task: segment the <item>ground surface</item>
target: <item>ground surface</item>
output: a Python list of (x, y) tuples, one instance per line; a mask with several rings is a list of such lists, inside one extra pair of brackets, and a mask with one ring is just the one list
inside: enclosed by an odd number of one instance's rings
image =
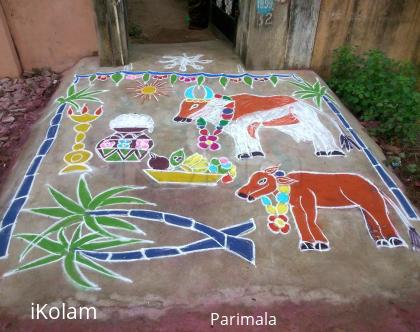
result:
[(1, 187), (9, 171), (12, 167), (14, 163), (18, 153), (28, 137), (29, 130), (31, 125), (42, 116), (41, 109), (45, 106), (56, 87), (59, 83), (59, 75), (47, 70), (43, 70), (36, 73), (25, 73), (22, 78), (5, 78), (0, 80), (0, 185)]
[(137, 0), (127, 0), (128, 26), (131, 43), (173, 43), (192, 42), (214, 40), (215, 36), (209, 29), (199, 30), (192, 30), (188, 29), (188, 9), (186, 0), (161, 0), (157, 1)]
[[(318, 220), (332, 248), (327, 252), (300, 252), (299, 235), (293, 221), (289, 235), (272, 234), (266, 226), (267, 214), (259, 201), (249, 204), (235, 196), (234, 192), (245, 183), (253, 172), (279, 163), (286, 172), (294, 170), (353, 173), (363, 175), (389, 196), (389, 191), (363, 153), (354, 148), (346, 157), (316, 157), (311, 143), (297, 142), (288, 135), (272, 129), (260, 129), (260, 137), (266, 156), (247, 160), (237, 160), (233, 139), (223, 132), (220, 136), (221, 151), (201, 151), (196, 145), (198, 133), (194, 123), (181, 125), (173, 122), (187, 87), (194, 86), (196, 82), (184, 83), (179, 74), (172, 88), (157, 102), (135, 98), (132, 89), (136, 80), (142, 81), (143, 77), (114, 77), (118, 86), (109, 78), (97, 76), (90, 86), (88, 78), (81, 78), (76, 89), (109, 90), (95, 96), (103, 100), (103, 112), (92, 124), (84, 139), (85, 148), (94, 154), (86, 163), (92, 170), (84, 175), (93, 195), (119, 185), (147, 186), (144, 190), (123, 193), (152, 202), (157, 206), (131, 205), (118, 205), (111, 208), (156, 210), (190, 217), (208, 226), (219, 229), (238, 224), (254, 218), (257, 229), (240, 237), (252, 240), (255, 247), (255, 264), (232, 253), (244, 254), (243, 247), (236, 247), (146, 261), (99, 263), (133, 281), (129, 283), (83, 269), (85, 276), (102, 288), (93, 292), (74, 285), (74, 273), (65, 272), (61, 262), (3, 277), (0, 281), (1, 328), (11, 330), (71, 330), (83, 328), (87, 330), (189, 331), (210, 330), (210, 313), (254, 315), (265, 312), (278, 317), (277, 324), (285, 330), (332, 331), (369, 331), (383, 329), (394, 331), (416, 331), (420, 323), (419, 291), (420, 287), (419, 254), (404, 248), (377, 248), (371, 239), (358, 209), (318, 210)], [(238, 174), (232, 183), (213, 186), (173, 185), (157, 183), (145, 175), (148, 156), (140, 162), (112, 163), (103, 161), (94, 151), (98, 142), (114, 132), (109, 127), (109, 121), (124, 113), (148, 114), (154, 121), (154, 131), (146, 133), (154, 142), (153, 152), (161, 156), (169, 156), (171, 152), (183, 147), (188, 155), (197, 152), (208, 158), (226, 156), (237, 166)], [(35, 181), (24, 207), (29, 208), (55, 206), (46, 185), (50, 185), (76, 201), (76, 187), (81, 173), (58, 174), (66, 165), (62, 157), (71, 151), (76, 137), (75, 126), (66, 113), (70, 105), (66, 105), (55, 141), (36, 173)], [(217, 41), (170, 45), (144, 45), (132, 49), (132, 70), (166, 70), (159, 61), (163, 55), (198, 54), (214, 62), (203, 65), (208, 73), (238, 73), (239, 61), (227, 44)], [(58, 106), (52, 102), (47, 107), (48, 115), (35, 126), (9, 179), (3, 188), (0, 200), (1, 214), (5, 212), (44, 137)], [(148, 234), (134, 237), (155, 240), (154, 244), (136, 244), (108, 251), (134, 250), (139, 247), (174, 246), (192, 242), (207, 237), (189, 230), (132, 218), (125, 218)], [(93, 305), (98, 309), (100, 320), (93, 322), (60, 322), (32, 321), (29, 316), (31, 302), (53, 305)], [(246, 83), (230, 81), (225, 90), (218, 79), (206, 77), (203, 84), (224, 95), (244, 93), (291, 96), (296, 89), (287, 79), (280, 80), (275, 87), (268, 81), (254, 81), (252, 90)], [(106, 72), (108, 68), (98, 68), (97, 58), (88, 58), (63, 75), (62, 83), (52, 99), (64, 96), (75, 75)], [(39, 234), (56, 220), (22, 211), (18, 216), (14, 234), (33, 232)], [(7, 258), (0, 261), (0, 274), (5, 273), (19, 267), (19, 256), (26, 245), (21, 239), (12, 238)], [(335, 98), (344, 116), (376, 157), (382, 161), (384, 156), (351, 115)], [(404, 240), (410, 242), (403, 224), (393, 210), (389, 216)], [(312, 84), (316, 82), (317, 75), (308, 71), (293, 72)], [(42, 256), (43, 250), (33, 249), (25, 259), (25, 263)], [(99, 107), (99, 103), (88, 101), (90, 115)], [(334, 132), (337, 126), (322, 119), (328, 131)], [(248, 330), (243, 327), (223, 328), (217, 325), (214, 330)], [(69, 241), (75, 230), (73, 226), (64, 231)], [(321, 111), (334, 117), (330, 109), (323, 103)], [(306, 99), (305, 103), (316, 107), (312, 99)], [(56, 234), (50, 234), (48, 239), (59, 240)], [(294, 73), (279, 71), (277, 75), (290, 75)], [(3, 230), (1, 243), (3, 248), (5, 239)], [(361, 195), (369, 197), (369, 190)], [(160, 80), (167, 82), (170, 77)]]

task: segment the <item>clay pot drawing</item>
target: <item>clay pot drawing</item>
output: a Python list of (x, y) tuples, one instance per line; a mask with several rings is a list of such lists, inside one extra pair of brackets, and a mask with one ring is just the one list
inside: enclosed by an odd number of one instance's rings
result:
[(100, 158), (108, 162), (140, 162), (150, 151), (154, 144), (152, 138), (147, 135), (146, 132), (152, 133), (154, 126), (153, 120), (150, 116), (143, 114), (132, 114), (123, 114), (110, 121), (110, 128), (115, 132), (111, 135), (106, 137), (99, 142), (96, 147), (96, 151)]

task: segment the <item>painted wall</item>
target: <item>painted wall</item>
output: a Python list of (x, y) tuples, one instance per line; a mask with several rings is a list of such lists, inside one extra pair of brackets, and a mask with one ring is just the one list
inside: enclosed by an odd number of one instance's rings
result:
[(12, 76), (10, 77), (18, 76), (21, 72), (21, 68), (12, 39), (10, 33), (4, 13), (0, 5), (0, 46), (1, 44), (0, 53), (0, 77), (7, 76)]
[[(23, 70), (30, 70), (34, 68), (49, 67), (58, 72), (62, 71), (70, 67), (82, 57), (89, 56), (97, 52), (97, 44), (96, 19), (92, 2), (88, 0), (36, 0), (0, 0), (5, 14), (11, 35), (15, 44)], [(9, 50), (0, 49), (0, 59)], [(0, 70), (0, 77), (6, 75), (6, 71)]]

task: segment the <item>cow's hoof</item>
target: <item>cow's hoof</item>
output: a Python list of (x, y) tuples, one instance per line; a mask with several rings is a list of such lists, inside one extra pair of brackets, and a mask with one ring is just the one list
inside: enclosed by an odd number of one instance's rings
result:
[(406, 246), (405, 241), (400, 238), (396, 237), (392, 237), (388, 239), (388, 244), (389, 242), (390, 247), (401, 247)]
[(265, 156), (263, 152), (257, 151), (253, 152), (250, 154), (255, 157), (258, 156), (264, 157)]
[(316, 151), (316, 156), (327, 156), (327, 152), (325, 151), (318, 151), (317, 153)]
[(376, 240), (376, 245), (378, 248), (385, 247), (390, 247), (390, 243), (385, 239), (380, 239)]
[(239, 159), (249, 159), (250, 157), (250, 155), (246, 153), (242, 153), (244, 154), (240, 154), (236, 157)]
[(320, 242), (316, 242), (314, 246), (314, 249), (318, 251), (327, 251), (331, 248), (330, 247), (328, 243)]
[(300, 243), (300, 249), (301, 251), (305, 251), (314, 250), (313, 244), (310, 242), (308, 242), (304, 241)]
[(335, 150), (331, 151), (329, 151), (328, 154), (330, 156), (342, 156), (346, 155), (341, 151)]

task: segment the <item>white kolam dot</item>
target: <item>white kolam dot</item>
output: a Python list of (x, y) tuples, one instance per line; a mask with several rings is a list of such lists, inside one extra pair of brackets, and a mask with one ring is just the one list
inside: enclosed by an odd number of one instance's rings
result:
[(112, 130), (116, 128), (146, 128), (151, 133), (154, 129), (154, 122), (152, 118), (148, 115), (144, 114), (129, 113), (127, 114), (123, 114), (118, 116), (110, 121), (109, 125)]

